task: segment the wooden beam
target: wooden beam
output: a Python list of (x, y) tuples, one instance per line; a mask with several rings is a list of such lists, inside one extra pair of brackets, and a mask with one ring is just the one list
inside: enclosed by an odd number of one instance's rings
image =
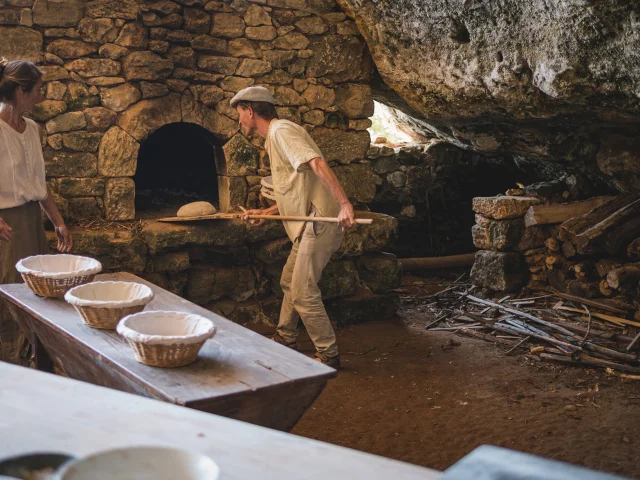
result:
[(475, 260), (475, 252), (466, 254), (438, 257), (414, 258), (403, 258), (399, 259), (402, 266), (405, 271), (431, 270), (448, 268), (472, 266)]
[(610, 196), (597, 197), (587, 200), (562, 204), (543, 205), (531, 206), (525, 215), (525, 226), (548, 224), (561, 223), (573, 217), (582, 215), (590, 211), (596, 207), (614, 198)]

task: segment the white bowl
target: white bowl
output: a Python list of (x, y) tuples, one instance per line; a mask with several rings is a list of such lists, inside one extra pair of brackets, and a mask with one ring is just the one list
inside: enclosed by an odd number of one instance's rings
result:
[(151, 345), (192, 344), (203, 342), (215, 335), (216, 328), (212, 321), (199, 315), (181, 312), (167, 311), (147, 311), (127, 316), (120, 321), (117, 328), (117, 332), (128, 340)]
[(55, 254), (53, 255), (39, 255), (27, 257), (17, 262), (16, 268), (19, 273), (45, 278), (60, 279), (98, 274), (102, 268), (101, 263), (93, 258), (68, 254)]
[(207, 480), (215, 480), (219, 478), (220, 470), (216, 463), (206, 455), (170, 447), (130, 447), (102, 452), (72, 461), (66, 464), (56, 476), (56, 480)]
[(105, 281), (103, 282), (94, 282), (78, 286), (73, 288), (66, 293), (64, 298), (69, 304), (80, 307), (103, 308), (123, 308), (146, 305), (153, 299), (154, 295), (152, 289), (146, 285), (134, 282), (114, 281)]

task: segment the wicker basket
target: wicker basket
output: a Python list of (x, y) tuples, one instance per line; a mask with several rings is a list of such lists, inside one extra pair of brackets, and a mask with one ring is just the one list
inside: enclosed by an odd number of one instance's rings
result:
[(159, 367), (178, 367), (190, 364), (196, 360), (199, 352), (206, 341), (215, 335), (216, 329), (212, 321), (199, 315), (180, 312), (160, 311), (148, 311), (131, 315), (122, 319), (118, 325), (117, 332), (124, 337), (134, 350), (136, 360), (147, 365)]
[(66, 254), (40, 255), (28, 257), (21, 260), (16, 264), (16, 269), (22, 276), (26, 284), (35, 294), (43, 297), (60, 298), (64, 296), (66, 292), (72, 288), (92, 281), (97, 273), (102, 269), (100, 262), (92, 258)]
[(65, 300), (76, 308), (85, 324), (91, 327), (101, 329), (115, 329), (122, 318), (128, 315), (141, 312), (154, 296), (153, 291), (147, 286), (139, 283), (118, 281), (108, 281), (91, 283), (74, 288), (68, 291), (65, 296)]

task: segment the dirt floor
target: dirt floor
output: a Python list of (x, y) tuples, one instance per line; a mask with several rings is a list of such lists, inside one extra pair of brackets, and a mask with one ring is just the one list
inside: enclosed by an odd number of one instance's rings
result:
[[(523, 350), (514, 355), (505, 355), (507, 347), (446, 332), (426, 332), (425, 325), (434, 320), (417, 306), (405, 301), (397, 318), (390, 322), (374, 322), (347, 328), (338, 332), (343, 368), (293, 430), (295, 434), (440, 470), (447, 468), (478, 446), (484, 444), (497, 445), (629, 477), (640, 478), (640, 381), (608, 376), (603, 372), (541, 362)], [(306, 336), (300, 336), (300, 346), (304, 353), (313, 353), (313, 346)], [(441, 280), (431, 279), (433, 291), (442, 290)]]

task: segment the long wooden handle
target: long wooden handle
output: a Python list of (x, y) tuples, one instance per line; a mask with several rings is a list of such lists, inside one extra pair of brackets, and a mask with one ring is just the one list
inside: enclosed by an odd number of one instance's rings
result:
[[(249, 220), (250, 219), (279, 220), (284, 221), (294, 221), (315, 222), (334, 223), (338, 223), (338, 217), (325, 217), (303, 216), (270, 215), (248, 215)], [(355, 219), (356, 224), (363, 224), (368, 225), (373, 223), (373, 219)]]

